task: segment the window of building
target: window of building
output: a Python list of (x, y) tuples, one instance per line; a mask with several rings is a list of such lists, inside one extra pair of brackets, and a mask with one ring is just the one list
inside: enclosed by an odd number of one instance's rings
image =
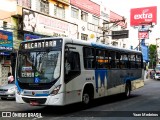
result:
[(59, 18), (64, 19), (65, 19), (65, 8), (63, 6), (61, 7), (55, 5), (54, 8), (54, 15)]
[(126, 44), (123, 44), (123, 48), (127, 47), (126, 46)]
[(118, 46), (118, 42), (113, 42), (113, 46)]
[(7, 22), (5, 21), (3, 21), (3, 28), (4, 30), (7, 29)]
[(75, 8), (72, 7), (71, 10), (71, 17), (78, 19), (79, 10)]
[(87, 13), (83, 11), (81, 11), (81, 20), (85, 21), (86, 23), (88, 20), (88, 13)]
[(17, 4), (24, 7), (29, 8), (31, 8), (31, 0), (17, 0)]
[(97, 25), (91, 24), (93, 23), (89, 23), (87, 24), (88, 30), (99, 33), (102, 33), (102, 30), (101, 29), (99, 30)]
[(92, 23), (96, 25), (99, 25), (99, 18), (95, 16), (93, 16), (93, 19)]
[(40, 12), (42, 12), (48, 14), (49, 14), (49, 4), (48, 0), (40, 0)]
[(87, 40), (88, 39), (88, 35), (86, 34), (81, 33), (81, 40)]
[(103, 20), (103, 26), (107, 31), (109, 28), (109, 23), (108, 25), (109, 22), (105, 20)]

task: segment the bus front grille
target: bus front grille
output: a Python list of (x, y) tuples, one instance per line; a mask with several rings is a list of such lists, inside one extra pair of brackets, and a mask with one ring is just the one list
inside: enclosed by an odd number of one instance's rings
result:
[(22, 97), (23, 101), (27, 103), (30, 103), (31, 101), (35, 101), (39, 103), (40, 104), (44, 104), (46, 102), (47, 98), (28, 98)]

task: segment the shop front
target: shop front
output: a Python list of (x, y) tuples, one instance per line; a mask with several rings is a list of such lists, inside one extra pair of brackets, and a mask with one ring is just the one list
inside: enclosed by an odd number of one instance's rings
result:
[(13, 50), (13, 36), (12, 32), (1, 30), (0, 31), (0, 85), (3, 85), (8, 83), (7, 76), (8, 78), (8, 72), (11, 72), (12, 74), (12, 70), (15, 68), (11, 68), (14, 66), (11, 67), (11, 54)]

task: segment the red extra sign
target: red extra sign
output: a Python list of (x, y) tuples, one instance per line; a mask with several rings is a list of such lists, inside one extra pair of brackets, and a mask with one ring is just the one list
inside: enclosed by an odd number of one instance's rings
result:
[(81, 9), (86, 11), (95, 15), (100, 16), (100, 5), (97, 4), (89, 0), (70, 0), (70, 4), (75, 6)]
[(149, 32), (147, 31), (139, 31), (138, 34), (138, 38), (141, 39), (149, 39)]
[(153, 6), (153, 7), (136, 8), (130, 10), (130, 26), (136, 26), (144, 24), (148, 24), (153, 23), (157, 24), (157, 6)]

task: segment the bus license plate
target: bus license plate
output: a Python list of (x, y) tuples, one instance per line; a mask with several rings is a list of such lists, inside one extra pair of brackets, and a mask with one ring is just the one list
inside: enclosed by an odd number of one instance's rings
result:
[(36, 101), (30, 101), (30, 105), (34, 106), (38, 106), (40, 104)]

